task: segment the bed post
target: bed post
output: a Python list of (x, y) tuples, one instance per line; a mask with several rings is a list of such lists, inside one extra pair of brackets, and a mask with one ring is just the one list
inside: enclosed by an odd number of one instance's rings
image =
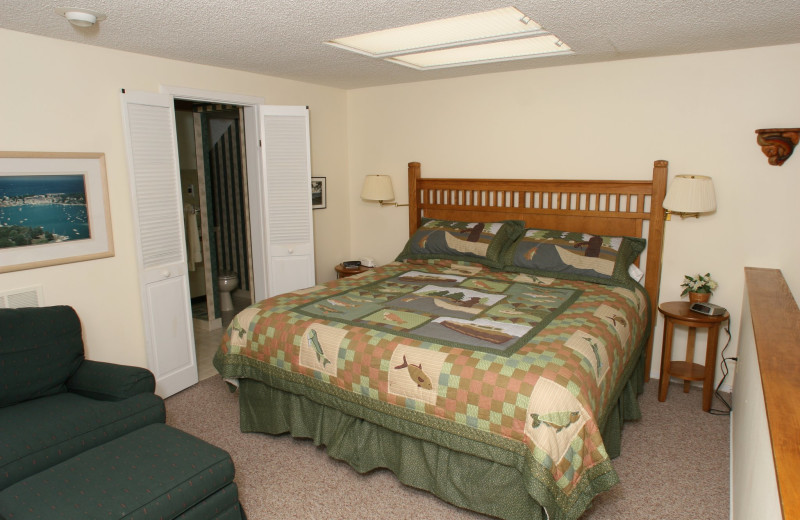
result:
[(651, 200), (646, 267), (645, 286), (651, 298), (651, 329), (646, 348), (645, 371), (645, 381), (649, 381), (656, 321), (658, 313), (657, 309), (659, 301), (659, 296), (664, 239), (665, 213), (663, 207), (663, 203), (666, 193), (668, 162), (664, 160), (658, 160), (654, 162)]
[(408, 165), (408, 181), (409, 211), (409, 237), (414, 234), (421, 224), (421, 211), (419, 208), (418, 181), (421, 177), (421, 167), (419, 162), (410, 162)]

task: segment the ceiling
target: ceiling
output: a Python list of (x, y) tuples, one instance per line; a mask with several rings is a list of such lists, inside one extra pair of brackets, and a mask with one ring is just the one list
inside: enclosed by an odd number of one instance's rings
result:
[[(54, 3), (42, 0), (3, 0), (0, 10), (0, 28), (137, 53), (240, 70), (346, 89), (562, 65), (800, 43), (800, 1), (794, 0), (464, 0), (64, 0)], [(508, 6), (513, 5), (568, 44), (576, 55), (541, 58), (427, 71), (419, 71), (329, 46), (322, 43), (340, 37)], [(104, 13), (109, 18), (88, 29), (75, 28), (55, 12), (56, 7), (84, 8)]]

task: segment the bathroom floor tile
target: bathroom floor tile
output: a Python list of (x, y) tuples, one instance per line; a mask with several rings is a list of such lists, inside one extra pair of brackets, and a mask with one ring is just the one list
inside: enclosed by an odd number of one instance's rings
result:
[(195, 344), (199, 381), (214, 376), (217, 372), (213, 365), (213, 358), (220, 344), (223, 335), (228, 325), (235, 315), (250, 304), (249, 299), (240, 297), (234, 295), (233, 300), (235, 310), (232, 312), (224, 312), (222, 316), (222, 327), (214, 330), (208, 330), (200, 326), (195, 325), (194, 330)]

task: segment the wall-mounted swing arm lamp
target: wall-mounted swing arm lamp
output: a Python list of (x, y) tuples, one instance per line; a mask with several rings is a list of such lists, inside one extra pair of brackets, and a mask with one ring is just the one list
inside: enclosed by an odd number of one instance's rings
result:
[(700, 213), (714, 212), (716, 208), (715, 193), (712, 180), (709, 176), (695, 175), (678, 175), (673, 179), (662, 205), (666, 211), (666, 219), (670, 220), (671, 214), (679, 215), (683, 218), (694, 216), (696, 219)]
[(372, 201), (378, 201), (381, 206), (407, 206), (410, 204), (400, 204), (396, 202), (384, 202), (394, 200), (395, 197), (390, 176), (384, 175), (366, 175), (361, 194), (361, 199)]

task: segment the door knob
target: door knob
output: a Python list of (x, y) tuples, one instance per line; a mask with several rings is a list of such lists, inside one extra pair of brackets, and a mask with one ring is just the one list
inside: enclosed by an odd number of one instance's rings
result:
[(165, 269), (166, 270), (162, 270), (160, 274), (161, 274), (163, 278), (167, 278), (170, 277), (170, 271)]
[(289, 254), (293, 254), (294, 250), (293, 248), (289, 248), (288, 251)]

